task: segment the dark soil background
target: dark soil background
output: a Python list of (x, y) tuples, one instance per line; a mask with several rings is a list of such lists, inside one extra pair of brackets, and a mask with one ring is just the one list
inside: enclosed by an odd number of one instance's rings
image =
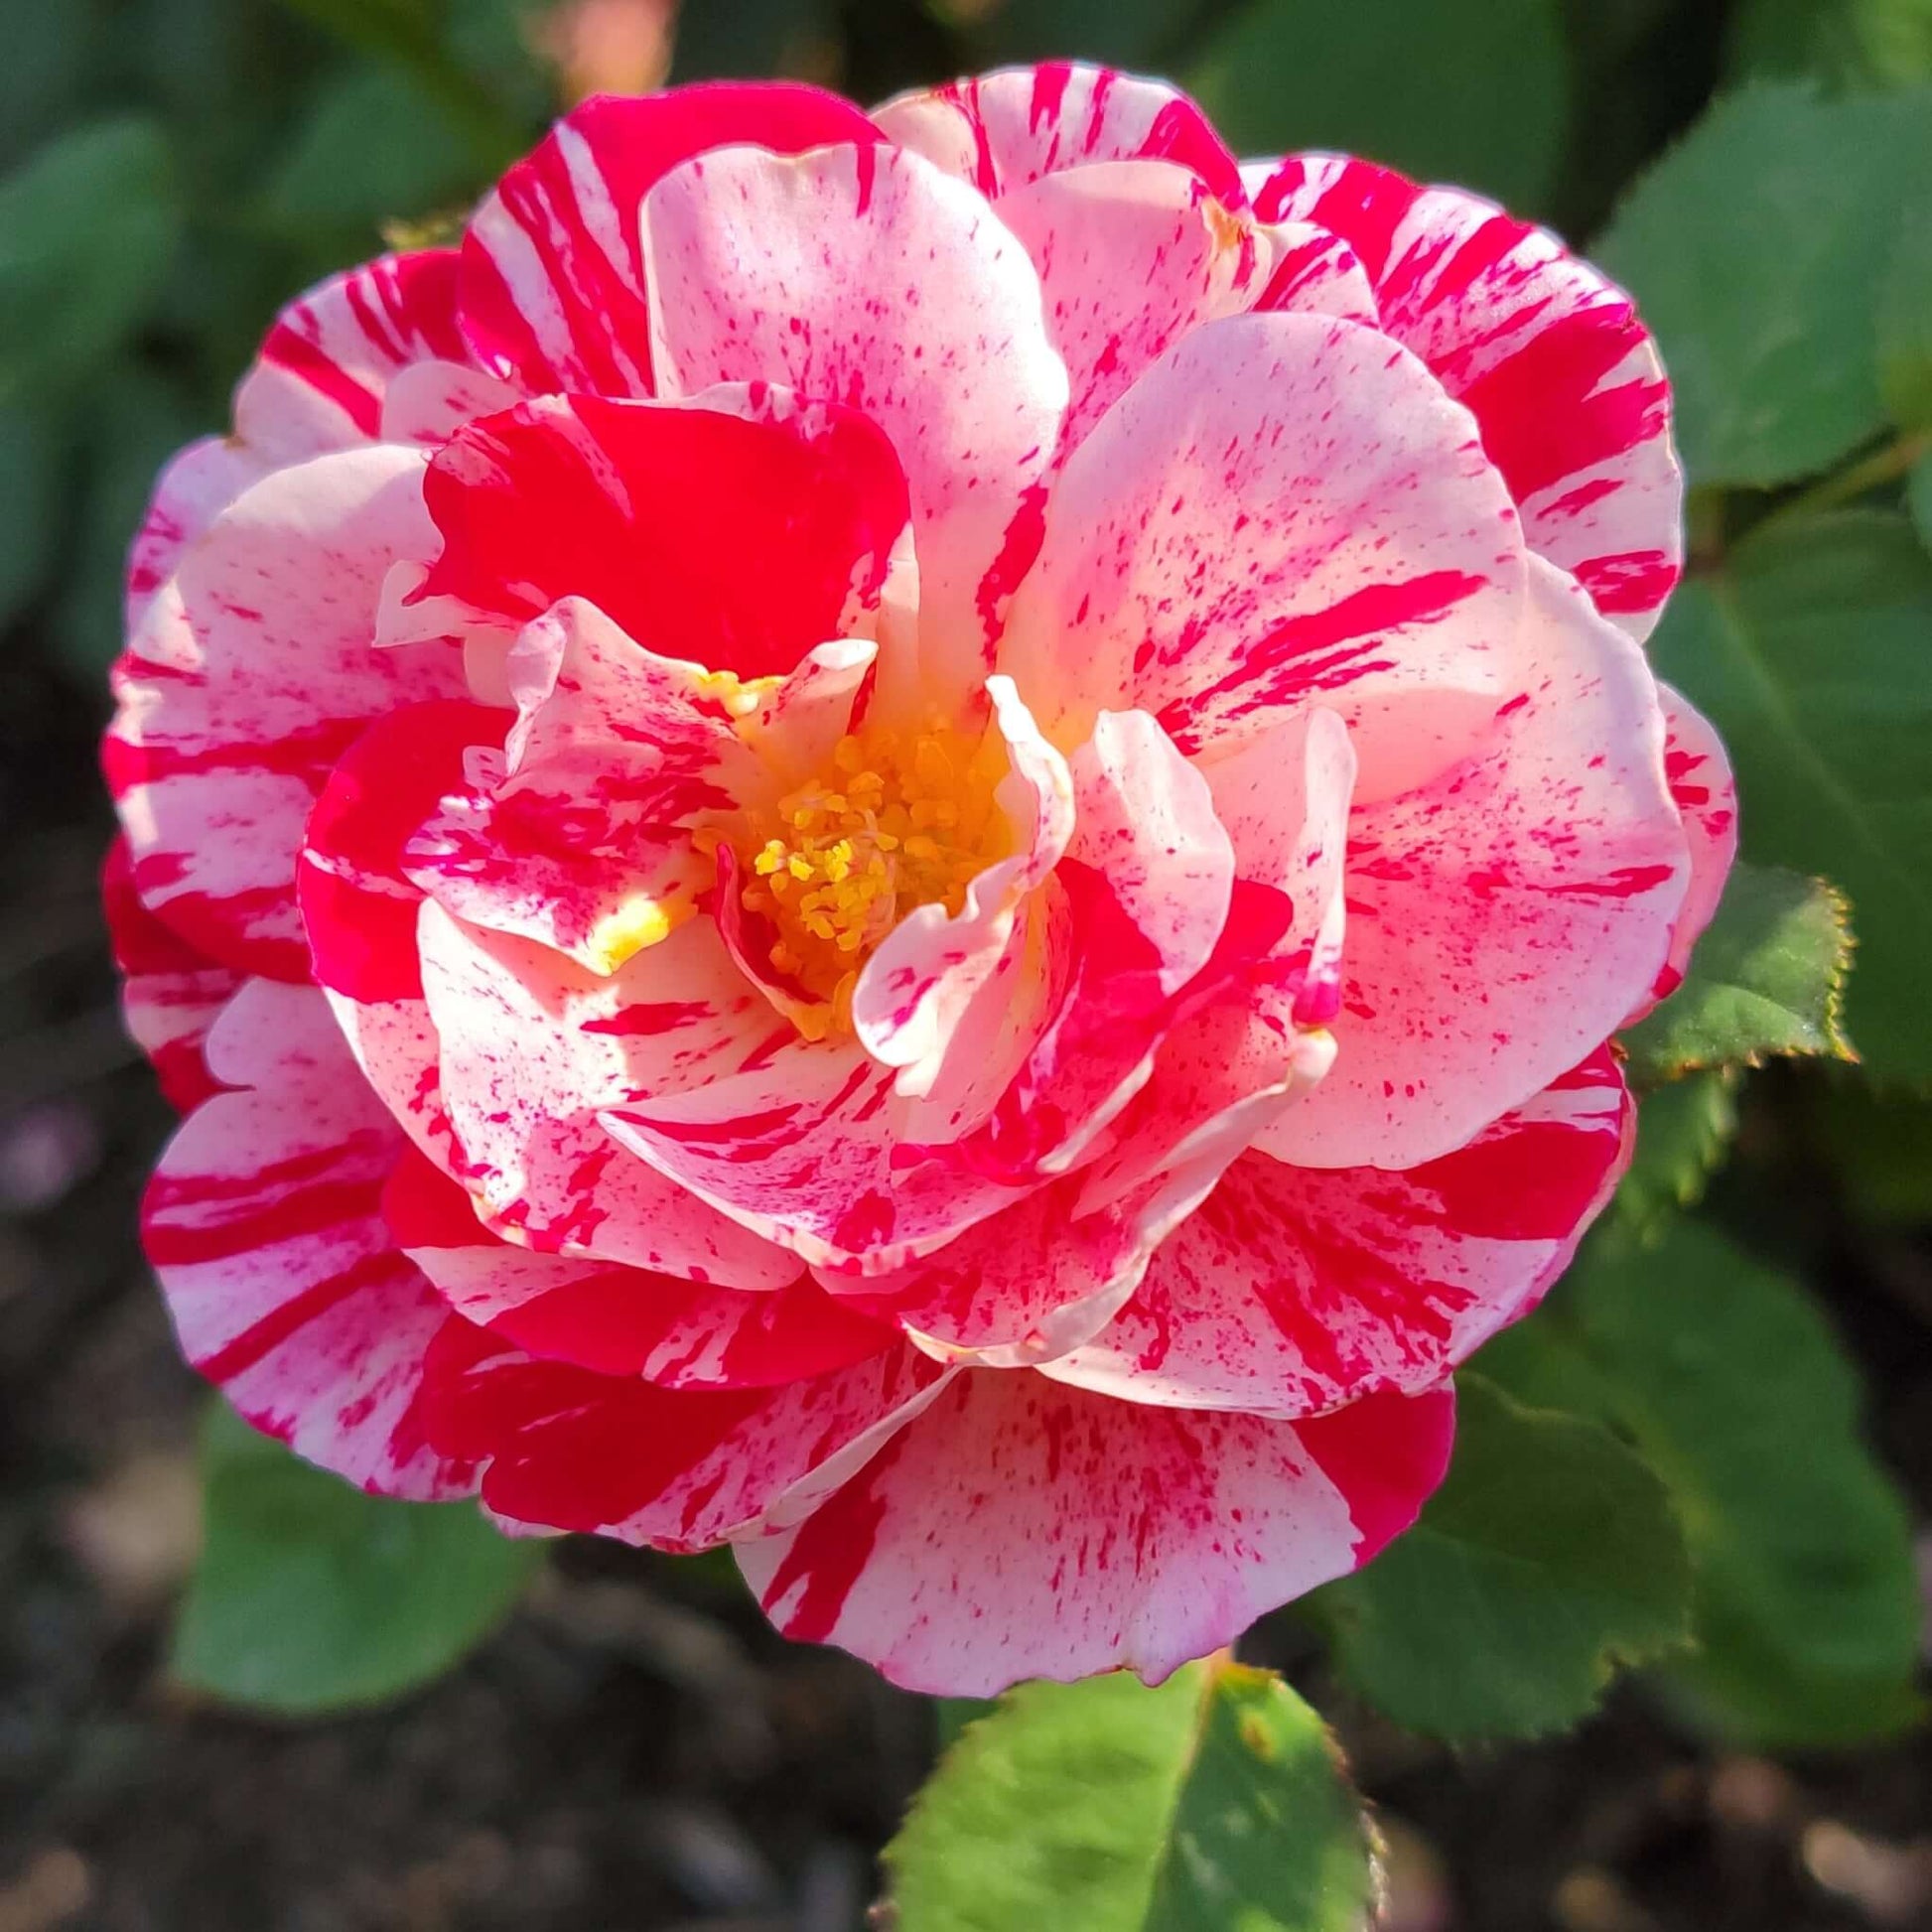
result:
[[(193, 1425), (206, 1392), (180, 1363), (132, 1234), (137, 1193), (169, 1116), (119, 1027), (93, 887), (109, 821), (92, 772), (97, 702), (16, 649), (0, 661), (0, 1932), (856, 1932), (879, 1888), (874, 1859), (932, 1760), (931, 1711), (843, 1655), (782, 1643), (721, 1570), (574, 1540), (508, 1628), (451, 1678), (389, 1710), (296, 1727), (199, 1706), (167, 1681), (169, 1605), (196, 1548)], [(1566, 1740), (1458, 1758), (1348, 1712), (1292, 1626), (1254, 1640), (1333, 1712), (1390, 1843), (1390, 1932), (1833, 1932), (1932, 1925), (1932, 1737), (1847, 1755), (1775, 1762), (1723, 1753), (1672, 1727), (1629, 1686), (1599, 1719)], [(1923, 1246), (1844, 1234), (1832, 1310), (1869, 1374), (1877, 1440), (1932, 1515), (1932, 1265)], [(1783, 1126), (1802, 1096), (1770, 1077), (1730, 1181), (1733, 1203), (1834, 1228), (1814, 1172), (1788, 1169)]]

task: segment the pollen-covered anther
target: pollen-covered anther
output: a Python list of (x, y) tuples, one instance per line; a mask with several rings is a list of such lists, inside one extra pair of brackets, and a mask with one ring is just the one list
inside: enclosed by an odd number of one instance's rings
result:
[(775, 929), (766, 956), (774, 971), (833, 1007), (833, 1025), (848, 1027), (852, 987), (869, 952), (910, 909), (935, 901), (956, 915), (973, 876), (1007, 851), (1008, 827), (994, 800), (995, 773), (985, 767), (972, 741), (953, 733), (936, 731), (907, 735), (879, 733), (841, 738), (825, 770), (750, 820), (737, 842), (748, 874), (742, 905)]

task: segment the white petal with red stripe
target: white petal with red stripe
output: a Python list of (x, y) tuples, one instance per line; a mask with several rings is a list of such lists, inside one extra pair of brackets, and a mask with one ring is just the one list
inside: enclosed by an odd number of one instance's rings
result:
[(1381, 328), (1422, 357), (1477, 419), (1486, 449), (1512, 489), (1531, 548), (1583, 581), (1601, 611), (1639, 638), (1652, 628), (1681, 568), (1683, 483), (1670, 439), (1669, 387), (1653, 345), (1628, 297), (1550, 234), (1458, 189), (1419, 187), (1371, 163), (1313, 154), (1245, 170), (1263, 219), (1296, 216), (1324, 225), (1356, 247), (1373, 278)]
[(319, 992), (256, 980), (245, 985), (209, 1035), (208, 1054), (215, 1077), (238, 1090), (218, 1093), (191, 1115), (163, 1155), (144, 1206), (143, 1242), (158, 1273), (184, 1353), (251, 1423), (286, 1442), (299, 1453), (373, 1491), (421, 1500), (473, 1492), (470, 1465), (434, 1451), (422, 1438), (418, 1408), (431, 1341), (453, 1318), (443, 1301), (394, 1245), (380, 1211), (382, 1187), (403, 1147), (403, 1136), (361, 1079)]
[(1260, 1145), (1284, 1160), (1312, 1167), (1409, 1167), (1449, 1152), (1556, 1078), (1612, 1033), (1662, 967), (1691, 872), (1684, 834), (1664, 776), (1664, 717), (1642, 653), (1555, 567), (1533, 559), (1531, 609), (1519, 639), (1521, 688), (1496, 708), (1487, 745), (1415, 789), (1357, 805), (1349, 826), (1347, 940), (1335, 1066), (1319, 1086), (1263, 1132)]
[(1501, 692), (1503, 655), (1522, 609), (1525, 560), (1506, 489), (1476, 443), (1473, 423), (1415, 359), (1375, 332), (1332, 318), (1283, 313), (1232, 318), (1192, 331), (1117, 402), (1070, 458), (1051, 490), (1040, 557), (1017, 597), (1000, 660), (1055, 738), (1106, 705), (1150, 710), (1185, 753), (1216, 755), (1279, 719), (1284, 706), (1319, 700), (1352, 721), (1363, 704), (1401, 690)]
[(145, 902), (209, 957), (242, 970), (290, 980), (308, 978), (308, 955), (294, 897), (295, 863), (307, 817), (333, 765), (370, 718), (402, 702), (464, 694), (460, 655), (442, 643), (378, 652), (370, 644), (372, 615), (382, 578), (393, 561), (435, 548), (421, 499), (422, 455), (388, 446), (323, 456), (267, 477), (243, 493), (187, 552), (173, 581), (154, 601), (115, 673), (119, 707), (102, 754)]
[(1242, 1633), (1261, 1613), (1362, 1564), (1411, 1521), (1447, 1466), (1453, 1403), (1446, 1390), (1414, 1398), (1378, 1397), (1310, 1423), (1143, 1407), (1063, 1387), (1026, 1370), (965, 1373), (797, 1529), (739, 1543), (738, 1562), (770, 1617), (787, 1635), (851, 1649), (906, 1690), (988, 1696), (1028, 1677), (1069, 1681), (1123, 1665), (1154, 1681)]
[(1323, 1412), (1375, 1390), (1430, 1388), (1499, 1328), (1523, 1314), (1560, 1274), (1628, 1162), (1636, 1118), (1612, 1055), (1606, 1049), (1451, 1154), (1408, 1171), (1295, 1168), (1255, 1152), (1236, 1161), (1204, 1203), (1163, 1244), (1132, 1299), (1091, 1343), (1046, 1365), (1045, 1373), (1119, 1400), (1298, 1416)]
[(1037, 277), (1022, 246), (975, 193), (915, 156), (886, 146), (825, 148), (788, 160), (755, 148), (723, 149), (671, 172), (648, 194), (642, 219), (659, 391), (685, 397), (716, 383), (764, 379), (859, 408), (890, 436), (910, 483), (920, 588), (919, 632), (927, 702), (961, 702), (979, 689), (1006, 602), (1037, 539), (1038, 485), (1051, 459), (1068, 399), (1066, 368), (1048, 340)]

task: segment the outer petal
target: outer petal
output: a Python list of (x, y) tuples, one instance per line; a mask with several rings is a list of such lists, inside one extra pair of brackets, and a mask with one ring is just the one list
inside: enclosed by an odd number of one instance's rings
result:
[(428, 359), (469, 360), (456, 321), (457, 251), (435, 249), (380, 257), (328, 279), (282, 312), (263, 344), (257, 363), (244, 378), (234, 397), (235, 432), (240, 441), (278, 467), (377, 439), (386, 388), (401, 370)]
[(380, 584), (392, 560), (434, 547), (420, 497), (421, 455), (389, 447), (331, 454), (277, 473), (248, 489), (184, 557), (177, 576), (153, 604), (116, 672), (120, 705), (103, 754), (145, 902), (207, 955), (243, 971), (305, 980), (309, 962), (294, 901), (295, 863), (305, 821), (335, 761), (370, 717), (404, 701), (465, 694), (459, 658), (448, 646), (434, 644), (379, 653), (370, 648), (370, 621)]
[(1036, 485), (1050, 460), (1068, 398), (1065, 368), (1047, 340), (1037, 278), (1022, 247), (975, 193), (909, 153), (840, 145), (785, 160), (750, 148), (725, 149), (670, 173), (650, 192), (642, 214), (658, 385), (665, 395), (689, 395), (714, 383), (767, 379), (860, 408), (891, 436), (910, 484), (920, 585), (920, 650), (933, 658), (929, 678), (961, 698), (978, 689), (1006, 599), (1037, 536)]
[(1417, 1391), (1433, 1386), (1499, 1328), (1528, 1311), (1568, 1264), (1582, 1235), (1616, 1185), (1633, 1145), (1635, 1114), (1612, 1055), (1606, 1048), (1452, 1154), (1409, 1171), (1295, 1169), (1258, 1152), (1238, 1159), (1202, 1206), (1164, 1243), (1132, 1300), (1092, 1343), (1045, 1366), (1046, 1374), (1118, 1399), (1182, 1407), (1242, 1409), (1293, 1417), (1328, 1411), (1377, 1390)]
[(430, 1342), (453, 1318), (435, 1291), (396, 1249), (378, 1210), (382, 1186), (403, 1146), (402, 1136), (356, 1072), (320, 993), (251, 980), (212, 1030), (207, 1053), (215, 1077), (239, 1091), (216, 1093), (186, 1122), (162, 1158), (144, 1207), (144, 1243), (159, 1274), (185, 1354), (251, 1423), (286, 1442), (302, 1455), (378, 1492), (425, 1500), (473, 1491), (469, 1463), (429, 1449), (414, 1426)]
[(1230, 210), (1244, 207), (1247, 198), (1239, 166), (1196, 104), (1166, 83), (1083, 64), (1054, 61), (1030, 68), (1014, 68), (896, 97), (879, 108), (874, 117), (891, 139), (973, 186), (990, 201), (1012, 193), (1040, 178), (1091, 164), (1133, 160), (1160, 160), (1185, 167)]
[(1738, 845), (1736, 788), (1725, 751), (1713, 726), (1671, 686), (1658, 684), (1667, 726), (1665, 768), (1671, 796), (1681, 812), (1691, 860), (1690, 882), (1671, 939), (1669, 956), (1649, 996), (1624, 1024), (1629, 1025), (1681, 985), (1695, 944), (1717, 911)]
[(437, 1400), (424, 1413), (425, 1428), (447, 1455), (483, 1464), (482, 1493), (486, 1506), (506, 1519), (540, 1526), (607, 1534), (676, 1550), (699, 1550), (786, 1506), (806, 1508), (930, 1402), (945, 1373), (917, 1351), (901, 1347), (831, 1374), (775, 1388), (673, 1392), (633, 1378), (595, 1375), (562, 1363), (538, 1362), (464, 1324), (453, 1323), (429, 1368)]
[(969, 1372), (796, 1530), (740, 1544), (739, 1564), (778, 1628), (799, 1639), (834, 1642), (874, 1662), (893, 1683), (929, 1694), (990, 1695), (1025, 1677), (1070, 1680), (1123, 1665), (1154, 1681), (1238, 1635), (1262, 1612), (1365, 1562), (1410, 1522), (1447, 1467), (1453, 1409), (1448, 1390), (1410, 1399), (1372, 1398), (1333, 1416), (1297, 1425), (1253, 1416), (1157, 1410), (1062, 1388), (1027, 1371)]
[(1188, 169), (1165, 161), (1104, 162), (1044, 177), (1005, 197), (998, 216), (1026, 245), (1041, 280), (1051, 341), (1067, 364), (1072, 398), (1062, 436), (1062, 451), (1076, 444), (1110, 404), (1176, 339), (1205, 321), (1246, 311), (1269, 285), (1276, 252), (1250, 221), (1230, 216)]
[(127, 633), (134, 633), (157, 593), (173, 575), (184, 551), (230, 502), (274, 466), (271, 459), (230, 437), (207, 437), (188, 445), (163, 468), (129, 551), (124, 582), (124, 617)]
[[(135, 630), (155, 593), (171, 578), (186, 547), (244, 489), (274, 469), (389, 436), (386, 403), (395, 380), (431, 358), (466, 355), (454, 324), (454, 250), (427, 250), (381, 257), (326, 279), (280, 313), (234, 398), (234, 434), (190, 444), (164, 469), (130, 552), (126, 576), (126, 627)], [(437, 362), (445, 389), (467, 377), (460, 361)]]
[(890, 554), (907, 520), (906, 484), (889, 442), (864, 416), (834, 404), (804, 403), (762, 385), (754, 393), (734, 389), (685, 406), (562, 396), (545, 397), (467, 425), (430, 463), (424, 498), (445, 542), (424, 583), (404, 603), (444, 597), (513, 629), (567, 596), (588, 599), (646, 649), (752, 678), (790, 671), (813, 645), (845, 633), (878, 605)]
[(1265, 231), (1276, 261), (1263, 297), (1252, 306), (1265, 312), (1287, 311), (1329, 315), (1375, 328), (1380, 321), (1371, 285), (1356, 253), (1343, 238), (1312, 222), (1285, 221), (1270, 224)]
[(1331, 229), (1353, 244), (1373, 275), (1382, 328), (1422, 357), (1476, 417), (1486, 449), (1512, 488), (1531, 548), (1576, 575), (1603, 611), (1638, 638), (1648, 633), (1677, 578), (1682, 559), (1682, 483), (1669, 436), (1669, 392), (1656, 351), (1628, 297), (1550, 235), (1457, 189), (1423, 188), (1364, 162), (1316, 154), (1247, 170), (1262, 218), (1300, 216)]
[(1602, 1042), (1654, 979), (1665, 957), (1691, 871), (1684, 836), (1664, 778), (1663, 719), (1654, 684), (1635, 644), (1595, 613), (1575, 583), (1538, 559), (1532, 571), (1533, 607), (1523, 640), (1526, 686), (1498, 708), (1489, 746), (1415, 790), (1357, 807), (1350, 826), (1348, 940), (1337, 1064), (1320, 1086), (1262, 1133), (1260, 1145), (1278, 1158), (1309, 1167), (1410, 1167), (1449, 1152)]
[(1363, 704), (1392, 692), (1427, 690), (1437, 705), (1469, 691), (1498, 693), (1503, 653), (1522, 610), (1523, 555), (1504, 483), (1480, 453), (1470, 420), (1416, 360), (1371, 331), (1327, 317), (1275, 313), (1212, 323), (1186, 336), (1124, 396), (1073, 454), (1051, 491), (1040, 558), (1018, 595), (1000, 657), (1056, 741), (1100, 706), (1129, 703), (1154, 713), (1184, 752), (1222, 752), (1277, 719), (1283, 706), (1319, 697), (1351, 722)]
[(636, 213), (652, 185), (674, 167), (714, 147), (748, 142), (788, 154), (830, 143), (868, 143), (878, 136), (860, 111), (830, 93), (794, 83), (731, 83), (691, 86), (644, 98), (610, 96), (588, 99), (563, 120), (530, 156), (510, 169), (474, 215), (462, 251), (463, 328), (484, 367), (533, 391), (575, 390), (635, 397), (651, 393), (651, 363)]
[(204, 1058), (204, 1043), (209, 1027), (241, 983), (235, 972), (207, 960), (146, 909), (134, 888), (132, 863), (124, 839), (117, 838), (108, 851), (102, 874), (103, 902), (114, 959), (123, 976), (122, 1009), (128, 1032), (154, 1064), (162, 1093), (184, 1115), (217, 1089)]
[(896, 1329), (829, 1296), (803, 1271), (792, 1283), (764, 1293), (734, 1290), (642, 1270), (512, 1247), (482, 1226), (466, 1191), (431, 1162), (411, 1149), (394, 1170), (384, 1192), (384, 1214), (397, 1242), (460, 1313), (538, 1360), (567, 1362), (603, 1375), (639, 1376), (662, 1387), (687, 1390), (764, 1387), (825, 1374), (896, 1346)]

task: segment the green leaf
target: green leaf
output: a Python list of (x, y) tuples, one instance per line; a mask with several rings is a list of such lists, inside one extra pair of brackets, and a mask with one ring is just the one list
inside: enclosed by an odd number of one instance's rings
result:
[(217, 1404), (209, 1413), (203, 1440), (205, 1546), (176, 1627), (171, 1668), (181, 1682), (228, 1702), (287, 1716), (308, 1716), (376, 1703), (409, 1692), (450, 1668), (503, 1620), (544, 1553), (542, 1542), (504, 1539), (469, 1503), (419, 1504), (376, 1499), (301, 1461)]
[(1596, 247), (1603, 268), (1635, 294), (1673, 378), (1676, 437), (1694, 483), (1767, 486), (1822, 471), (1877, 431), (1884, 419), (1871, 318), (1877, 282), (1888, 258), (1894, 210), (1932, 194), (1932, 92), (1826, 101), (1803, 86), (1761, 84), (1721, 102), (1639, 181)]
[(1427, 1734), (1461, 1740), (1539, 1735), (1571, 1725), (1595, 1709), (1614, 1671), (1682, 1644), (1689, 1632), (1692, 1576), (1664, 1483), (1598, 1422), (1518, 1404), (1478, 1374), (1457, 1376), (1457, 1439), (1450, 1472), (1414, 1527), (1365, 1569), (1316, 1592), (1310, 1602), (1331, 1629), (1338, 1668), (1353, 1688), (1397, 1723)]
[(1691, 580), (1678, 593), (1650, 646), (1655, 666), (1716, 721), (1737, 768), (1743, 852), (1754, 861), (1829, 877), (1851, 898), (1860, 943), (1844, 1011), (1847, 1030), (1875, 1078), (1904, 1082), (1932, 1082), (1932, 1029), (1925, 1025), (1923, 965), (1932, 952), (1932, 562), (1901, 515), (1847, 510), (1769, 529), (1737, 546), (1722, 571)]
[(43, 396), (49, 387), (69, 382), (103, 361), (141, 321), (158, 294), (178, 240), (180, 221), (167, 143), (159, 127), (144, 119), (93, 122), (63, 135), (0, 184), (0, 402), (17, 395)]
[(1887, 267), (1878, 287), (1876, 316), (1878, 384), (1892, 422), (1903, 430), (1932, 431), (1932, 202), (1909, 207), (1901, 219)]
[(373, 233), (386, 218), (418, 215), (472, 195), (481, 186), (468, 142), (434, 100), (427, 100), (394, 70), (358, 69), (331, 80), (318, 95), (288, 151), (266, 186), (263, 206), (272, 218), (298, 230), (332, 226)]
[(998, 1708), (997, 1700), (969, 1698), (942, 1698), (933, 1700), (935, 1727), (939, 1747), (943, 1751), (950, 1748), (967, 1725), (988, 1715)]
[(10, 622), (34, 596), (43, 582), (59, 536), (67, 464), (65, 424), (53, 413), (24, 403), (0, 406), (0, 627)]
[(1656, 1238), (1674, 1215), (1696, 1204), (1703, 1196), (1710, 1177), (1725, 1159), (1737, 1128), (1735, 1090), (1740, 1074), (1727, 1067), (1691, 1073), (1642, 1097), (1634, 1157), (1612, 1202), (1609, 1225), (1639, 1244)]
[(1593, 1414), (1625, 1431), (1671, 1490), (1690, 1547), (1696, 1583), (1696, 1650), (1666, 1667), (1666, 1681), (1706, 1723), (1750, 1747), (1781, 1748), (1849, 1742), (1900, 1728), (1919, 1713), (1912, 1687), (1922, 1618), (1905, 1501), (1861, 1439), (1859, 1378), (1815, 1304), (1791, 1278), (1755, 1260), (1699, 1219), (1681, 1216), (1651, 1250), (1594, 1241), (1543, 1311), (1486, 1345), (1477, 1364), (1523, 1400)]
[(1392, 165), (1422, 179), (1454, 182), (1485, 192), (1520, 211), (1535, 211), (1547, 202), (1569, 123), (1571, 75), (1557, 7), (1552, 0), (1487, 0), (1479, 7), (1449, 7), (1437, 0), (1354, 0), (1347, 6), (1308, 5), (1305, 0), (1250, 0), (1210, 32), (1183, 77), (1237, 153), (1263, 155), (1334, 147)]
[(190, 440), (211, 428), (174, 382), (137, 363), (111, 371), (89, 392), (84, 418), (87, 460), (76, 536), (65, 569), (51, 620), (52, 638), (63, 660), (93, 688), (123, 644), (123, 585), (127, 553), (163, 464)]
[(1852, 937), (1844, 898), (1825, 882), (1778, 868), (1741, 863), (1734, 867), (1718, 913), (1697, 944), (1685, 982), (1664, 1003), (1621, 1036), (1630, 1077), (1639, 1088), (1664, 1084), (1696, 1069), (1760, 1065), (1768, 1056), (1816, 1054), (1855, 1057), (1840, 1029), (1840, 1009), (1852, 958)]
[(1032, 1684), (1007, 1695), (994, 1714), (968, 1725), (945, 1757), (886, 1854), (897, 1932), (1009, 1932), (1026, 1925), (1078, 1927), (1080, 1932), (1358, 1932), (1367, 1920), (1373, 1886), (1371, 1834), (1320, 1719), (1273, 1674), (1212, 1659), (1184, 1667), (1156, 1690), (1121, 1672), (1073, 1685)]
[(1813, 74), (1846, 86), (1907, 84), (1932, 77), (1932, 6), (1925, 0), (1749, 0), (1733, 21), (1726, 64), (1733, 71), (1782, 76)]

